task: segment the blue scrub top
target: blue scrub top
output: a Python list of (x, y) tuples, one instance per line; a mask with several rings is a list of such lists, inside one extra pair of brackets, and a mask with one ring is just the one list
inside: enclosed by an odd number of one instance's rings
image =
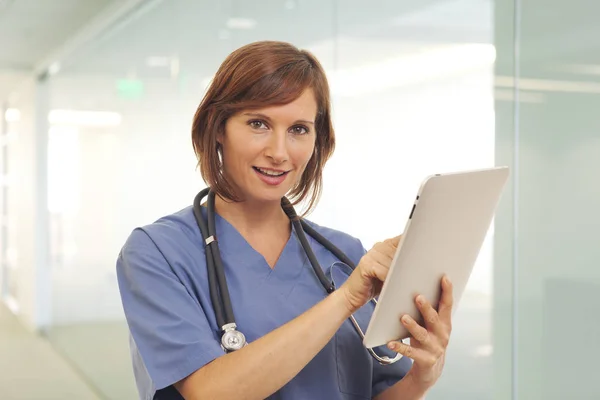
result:
[[(188, 376), (216, 358), (224, 355), (210, 298), (203, 241), (190, 206), (151, 224), (135, 229), (128, 238), (117, 259), (117, 277), (126, 319), (130, 330), (130, 347), (136, 381), (141, 400), (153, 399), (156, 392), (174, 391), (171, 385)], [(216, 214), (216, 232), (237, 325), (250, 343), (298, 316), (325, 298), (326, 293), (293, 231), (275, 267), (271, 269), (261, 254), (254, 250), (234, 227)], [(392, 365), (382, 366), (370, 356), (350, 321), (346, 320), (332, 339), (296, 376), (268, 399), (353, 399), (370, 399), (401, 379), (411, 367), (411, 359), (404, 358)], [(352, 271), (307, 234), (310, 244), (321, 266), (329, 278), (333, 277), (338, 288)], [(365, 251), (360, 241), (344, 233), (310, 223), (316, 230), (341, 249), (353, 262), (358, 263)], [(366, 329), (373, 308), (370, 302), (355, 314), (362, 328)], [(297, 349), (289, 349), (290, 357)], [(384, 348), (377, 353), (386, 353)]]

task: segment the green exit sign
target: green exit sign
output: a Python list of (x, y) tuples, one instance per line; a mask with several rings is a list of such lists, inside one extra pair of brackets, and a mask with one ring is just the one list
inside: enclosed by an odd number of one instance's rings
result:
[(144, 92), (144, 86), (142, 81), (134, 79), (123, 79), (117, 81), (117, 93), (120, 98), (129, 99), (138, 99), (142, 97)]

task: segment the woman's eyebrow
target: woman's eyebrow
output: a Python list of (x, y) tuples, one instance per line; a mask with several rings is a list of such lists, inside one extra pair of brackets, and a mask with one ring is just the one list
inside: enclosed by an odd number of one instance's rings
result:
[[(259, 113), (244, 113), (244, 115), (257, 118), (261, 118), (267, 120), (267, 121), (271, 121), (271, 118), (266, 115)], [(297, 120), (293, 123), (302, 123), (314, 125), (314, 122), (312, 121), (300, 119), (298, 120)]]
[(304, 123), (314, 125), (314, 122), (313, 121), (305, 120), (297, 120), (296, 123)]
[(264, 119), (268, 121), (271, 121), (271, 118), (266, 115), (259, 113), (244, 113), (244, 115), (252, 117), (260, 118)]

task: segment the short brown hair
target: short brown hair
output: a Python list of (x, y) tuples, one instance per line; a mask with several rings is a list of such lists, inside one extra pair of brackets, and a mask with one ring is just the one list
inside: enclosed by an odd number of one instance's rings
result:
[(329, 88), (325, 73), (320, 63), (310, 52), (299, 49), (289, 43), (273, 41), (262, 41), (246, 45), (232, 52), (222, 63), (210, 85), (195, 114), (192, 129), (192, 140), (202, 177), (207, 184), (220, 196), (231, 201), (240, 201), (232, 185), (223, 174), (217, 138), (224, 133), (226, 120), (236, 113), (246, 109), (253, 109), (286, 104), (297, 99), (308, 87), (313, 90), (317, 104), (317, 114), (315, 122), (316, 137), (315, 150), (298, 184), (292, 188), (288, 195), (293, 206), (308, 198), (308, 203), (304, 215), (311, 211), (318, 201), (322, 190), (322, 172), (325, 164), (333, 153), (335, 146), (335, 137), (331, 119), (331, 112)]

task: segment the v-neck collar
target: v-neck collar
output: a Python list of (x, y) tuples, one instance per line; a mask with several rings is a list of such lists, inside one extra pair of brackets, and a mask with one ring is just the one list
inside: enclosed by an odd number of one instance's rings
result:
[[(297, 237), (297, 233), (293, 224), (291, 226), (291, 231), (288, 239), (273, 268), (270, 267), (263, 255), (256, 250), (230, 222), (215, 212), (215, 226), (218, 246), (222, 257), (226, 257), (229, 262), (233, 265), (242, 264), (250, 264), (259, 269), (264, 269), (267, 275), (283, 273), (285, 269), (291, 268), (300, 271), (301, 269), (298, 264), (303, 263), (308, 260)], [(203, 206), (203, 212), (205, 219), (207, 216), (207, 209)], [(296, 262), (289, 262), (290, 259), (298, 261)]]

